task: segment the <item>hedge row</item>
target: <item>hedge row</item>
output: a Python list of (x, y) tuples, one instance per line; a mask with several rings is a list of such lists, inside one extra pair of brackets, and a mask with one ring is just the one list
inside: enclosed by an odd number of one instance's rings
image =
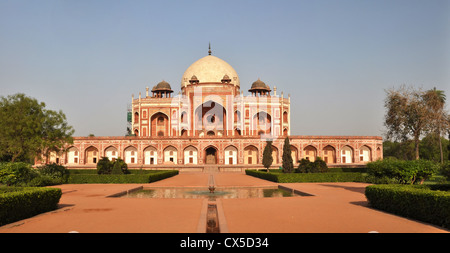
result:
[(55, 210), (62, 194), (61, 189), (55, 188), (27, 187), (0, 187), (0, 226), (23, 219), (31, 217), (40, 213), (51, 211), (51, 210)]
[[(70, 175), (81, 174), (98, 174), (97, 169), (68, 169)], [(129, 174), (146, 174), (160, 172), (164, 170), (157, 170), (133, 169), (128, 169)]]
[[(430, 223), (447, 228), (450, 228), (450, 192), (446, 191), (433, 190), (426, 186), (404, 185), (372, 185), (366, 187), (365, 195), (368, 200), (370, 205), (374, 208), (406, 217)], [(447, 189), (450, 187), (444, 187)]]
[(249, 175), (267, 180), (280, 183), (308, 182), (364, 182), (364, 177), (361, 173), (357, 172), (338, 172), (316, 173), (269, 173), (261, 171), (251, 170), (246, 170), (246, 174)]
[(178, 174), (178, 170), (172, 170), (168, 171), (156, 171), (151, 173), (133, 174), (125, 174), (121, 175), (113, 174), (104, 174), (100, 175), (96, 174), (71, 174), (68, 179), (67, 183), (72, 184), (98, 183), (148, 183), (153, 182), (174, 176)]

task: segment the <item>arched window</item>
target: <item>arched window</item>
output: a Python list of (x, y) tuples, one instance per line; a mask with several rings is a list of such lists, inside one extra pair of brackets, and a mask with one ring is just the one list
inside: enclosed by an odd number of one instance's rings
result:
[(246, 146), (248, 147), (244, 148), (244, 164), (258, 164), (258, 150), (256, 147), (252, 146)]
[(144, 151), (144, 164), (157, 164), (157, 152), (155, 147), (149, 146)]
[(167, 164), (177, 164), (177, 150), (172, 146), (170, 146), (165, 149), (164, 150), (164, 163)]
[(360, 149), (360, 155), (359, 153), (360, 157), (360, 162), (370, 162), (371, 160), (371, 152), (370, 148), (366, 146), (362, 146)]
[(224, 159), (225, 164), (231, 165), (232, 164), (237, 164), (237, 157), (238, 151), (237, 153), (237, 148), (233, 146), (229, 146), (227, 147), (226, 147), (224, 151), (225, 151), (225, 161)]
[(124, 159), (127, 164), (136, 164), (137, 162), (137, 149), (135, 147), (131, 146), (129, 147), (127, 147), (124, 151)]
[(327, 146), (323, 148), (323, 159), (326, 163), (331, 164), (336, 162), (336, 153), (335, 148), (329, 145), (327, 145)]
[(68, 151), (68, 156), (67, 154), (68, 160), (67, 162), (70, 164), (78, 164), (79, 162), (79, 153), (77, 148), (75, 147), (71, 147)]
[(352, 163), (353, 161), (353, 150), (352, 148), (348, 146), (344, 146), (341, 150), (341, 163)]
[(317, 149), (313, 146), (310, 145), (304, 148), (304, 158), (312, 162), (314, 162), (317, 156)]
[(157, 120), (158, 124), (159, 125), (164, 125), (164, 117), (160, 116), (162, 117), (158, 117), (158, 122)]

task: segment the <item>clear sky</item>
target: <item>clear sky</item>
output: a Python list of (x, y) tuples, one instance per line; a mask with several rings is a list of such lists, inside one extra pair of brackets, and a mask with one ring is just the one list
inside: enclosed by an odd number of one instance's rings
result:
[(171, 84), (175, 94), (179, 93), (183, 72), (195, 61), (207, 55), (209, 41), (214, 55), (228, 62), (238, 72), (245, 95), (253, 82), (259, 78), (271, 87), (277, 86), (277, 93), (291, 94), (291, 135), (383, 135), (383, 126), (385, 89), (396, 88), (403, 84), (429, 89), (434, 87), (444, 91), (450, 104), (450, 1), (429, 0), (323, 1), (279, 1), (246, 0), (230, 1), (198, 1), (194, 0), (172, 1), (60, 0), (50, 1), (0, 0), (0, 97), (20, 92), (46, 103), (48, 109), (62, 110), (75, 130), (74, 136), (86, 136), (91, 133), (97, 136), (123, 136), (127, 132), (126, 112), (132, 94), (145, 93), (145, 86), (152, 87), (163, 79)]

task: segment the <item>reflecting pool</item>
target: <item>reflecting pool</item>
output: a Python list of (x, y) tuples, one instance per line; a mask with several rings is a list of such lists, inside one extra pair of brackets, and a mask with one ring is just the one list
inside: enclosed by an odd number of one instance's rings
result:
[(229, 199), (236, 198), (259, 198), (282, 197), (291, 197), (300, 196), (300, 195), (288, 190), (275, 187), (232, 187), (228, 188), (217, 187), (213, 193), (210, 192), (207, 187), (192, 188), (190, 187), (167, 187), (163, 188), (144, 188), (126, 193), (119, 197), (136, 198), (189, 198), (193, 199), (198, 198), (225, 198)]

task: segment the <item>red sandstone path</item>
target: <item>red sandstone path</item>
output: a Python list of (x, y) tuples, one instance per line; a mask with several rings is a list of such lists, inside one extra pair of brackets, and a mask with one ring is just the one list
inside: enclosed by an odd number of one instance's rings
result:
[[(106, 196), (140, 186), (207, 186), (210, 175), (205, 173), (181, 173), (177, 176), (149, 184), (78, 184), (53, 186), (62, 189), (63, 194), (60, 201), (59, 209), (0, 227), (0, 233), (67, 233), (73, 231), (84, 233), (205, 233), (206, 199), (164, 199), (112, 198)], [(368, 184), (359, 183), (294, 183), (282, 185), (315, 195), (304, 197), (233, 199), (217, 199), (220, 227), (222, 232), (237, 233), (367, 233), (371, 231), (382, 233), (448, 233), (449, 231), (439, 227), (412, 220), (369, 208), (363, 191)], [(214, 182), (218, 186), (275, 186), (279, 184), (248, 176), (242, 173), (216, 173)]]

